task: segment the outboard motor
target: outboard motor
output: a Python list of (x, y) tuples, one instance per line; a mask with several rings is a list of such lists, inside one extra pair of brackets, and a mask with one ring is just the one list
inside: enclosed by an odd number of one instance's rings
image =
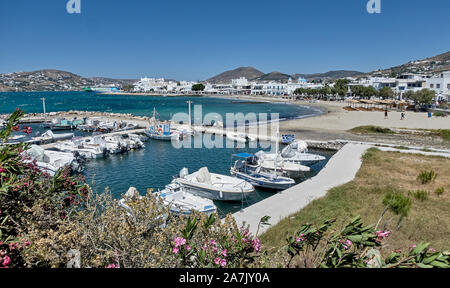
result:
[(188, 168), (184, 168), (182, 169), (181, 169), (179, 174), (180, 178), (183, 178), (187, 176), (188, 174), (189, 176)]

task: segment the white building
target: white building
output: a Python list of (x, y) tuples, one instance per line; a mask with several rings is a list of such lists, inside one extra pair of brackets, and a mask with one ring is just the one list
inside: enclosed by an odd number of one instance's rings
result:
[(436, 76), (427, 79), (426, 84), (426, 88), (431, 89), (429, 90), (434, 90), (440, 99), (445, 99), (448, 103), (450, 100), (450, 71), (445, 71)]

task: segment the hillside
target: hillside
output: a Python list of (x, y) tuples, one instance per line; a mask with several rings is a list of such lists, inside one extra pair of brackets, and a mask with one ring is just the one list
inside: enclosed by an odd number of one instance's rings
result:
[(239, 67), (239, 68), (232, 70), (226, 71), (211, 78), (205, 81), (212, 83), (231, 83), (232, 78), (233, 79), (237, 79), (241, 77), (244, 77), (249, 80), (254, 79), (258, 77), (260, 77), (264, 75), (264, 73), (258, 70), (253, 67)]
[(284, 74), (280, 72), (276, 71), (269, 73), (256, 78), (250, 80), (261, 81), (277, 81), (284, 82), (288, 80), (290, 78), (292, 78), (292, 76), (287, 74)]
[(134, 83), (136, 80), (120, 80), (100, 77), (90, 78), (84, 78), (78, 75), (65, 71), (48, 69), (46, 70), (41, 70), (30, 72), (20, 72), (4, 74), (0, 74), (0, 92), (19, 91), (77, 91), (86, 87), (115, 84), (120, 86)]
[(450, 51), (431, 57), (420, 60), (416, 60), (408, 62), (408, 63), (386, 69), (374, 71), (366, 75), (389, 75), (393, 73), (397, 74), (408, 73), (416, 73), (432, 75), (440, 72), (450, 70)]
[(329, 71), (325, 73), (305, 74), (294, 74), (292, 78), (297, 79), (300, 77), (304, 78), (309, 81), (315, 80), (319, 80), (326, 81), (349, 77), (356, 77), (361, 75), (365, 73), (362, 72), (349, 70), (338, 70), (334, 71)]

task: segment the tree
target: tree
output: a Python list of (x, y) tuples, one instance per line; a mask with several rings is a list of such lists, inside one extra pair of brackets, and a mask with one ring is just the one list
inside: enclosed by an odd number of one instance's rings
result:
[(345, 79), (337, 79), (335, 83), (333, 89), (333, 93), (336, 94), (337, 94), (342, 97), (343, 96), (345, 96), (348, 90), (348, 88), (349, 80)]
[(432, 104), (435, 97), (435, 91), (427, 89), (422, 89), (410, 95), (409, 94), (409, 98), (415, 102), (417, 106), (418, 105), (423, 105)]
[(395, 94), (393, 90), (389, 87), (382, 87), (378, 92), (379, 96), (385, 99), (388, 98), (394, 98), (395, 96)]
[(369, 87), (364, 87), (363, 92), (362, 90), (363, 94), (362, 96), (365, 97), (369, 98), (373, 96), (375, 96), (379, 93), (378, 92), (373, 86), (367, 86)]
[(126, 92), (130, 92), (134, 90), (135, 86), (133, 85), (124, 85), (122, 89), (122, 90)]
[(202, 83), (198, 83), (200, 84), (194, 84), (192, 87), (192, 91), (204, 91), (205, 87)]

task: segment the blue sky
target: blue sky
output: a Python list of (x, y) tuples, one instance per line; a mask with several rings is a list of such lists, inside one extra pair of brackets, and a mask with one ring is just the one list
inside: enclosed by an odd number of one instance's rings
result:
[(313, 73), (342, 69), (368, 72), (439, 54), (450, 50), (450, 0), (381, 0), (382, 14), (369, 14), (366, 10), (367, 0), (285, 0), (271, 1), (229, 0), (225, 1), (183, 0), (81, 0), (82, 14), (67, 14), (66, 9), (67, 0), (0, 0), (0, 73), (46, 69), (58, 69), (70, 71), (86, 77), (99, 76), (119, 78), (138, 78), (142, 76), (192, 80), (202, 80), (227, 70), (243, 66), (252, 66), (264, 72), (279, 71), (285, 73)]

